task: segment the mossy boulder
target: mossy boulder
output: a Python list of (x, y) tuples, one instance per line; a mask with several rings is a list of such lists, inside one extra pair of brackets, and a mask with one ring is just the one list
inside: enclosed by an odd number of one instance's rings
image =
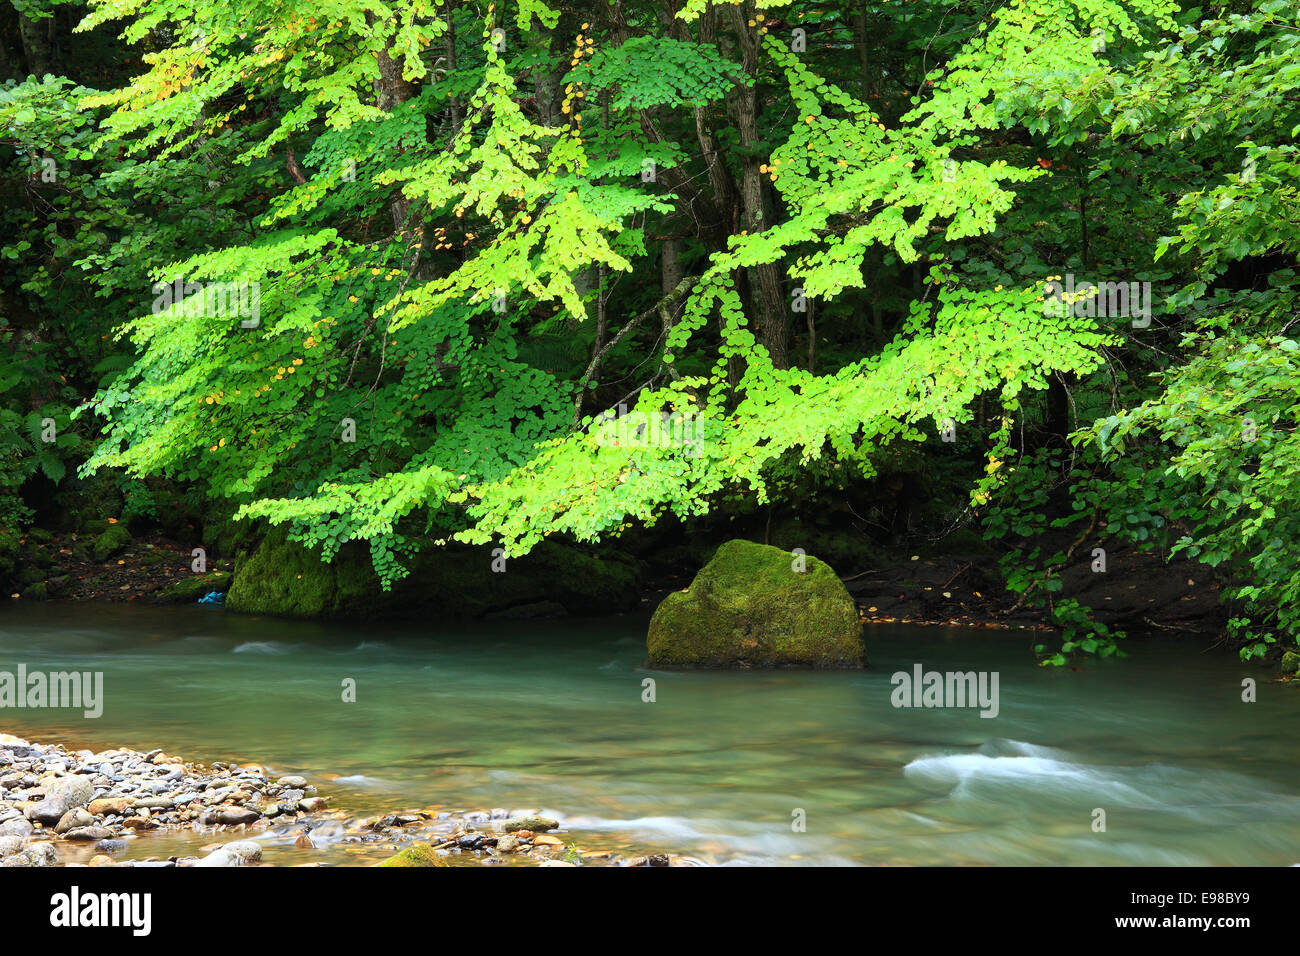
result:
[(1300, 652), (1292, 651), (1287, 651), (1282, 655), (1281, 662), (1281, 672), (1285, 675), (1295, 674), (1300, 673)]
[(21, 548), (21, 537), (19, 533), (11, 529), (0, 528), (0, 582), (8, 582), (17, 570)]
[(416, 843), (395, 855), (375, 865), (379, 867), (442, 867), (448, 865), (444, 858), (435, 851), (430, 843)]
[(229, 505), (215, 505), (205, 517), (201, 525), (201, 538), (211, 554), (226, 557), (236, 556), (239, 552), (256, 547), (260, 539), (266, 536), (267, 528), (264, 522), (252, 520), (235, 520), (236, 507)]
[(308, 618), (348, 617), (376, 599), (380, 592), (378, 580), (373, 571), (352, 548), (344, 548), (331, 563), (322, 562), (317, 553), (288, 539), (284, 529), (274, 529), (255, 548), (240, 554), (226, 600), (227, 609), (239, 612)]
[(225, 592), (229, 590), (233, 576), (229, 572), (214, 571), (204, 574), (196, 574), (188, 575), (157, 592), (154, 599), (155, 603), (166, 604), (194, 603), (211, 592)]
[(731, 540), (720, 546), (711, 561), (701, 570), (688, 589), (667, 595), (651, 619), (647, 641), (651, 666), (726, 667), (778, 667), (847, 668), (865, 666), (865, 649), (856, 605), (831, 567), (811, 555), (802, 559), (802, 571), (796, 569), (796, 559), (781, 549), (743, 540)]
[(97, 537), (103, 533), (112, 526), (107, 519), (99, 518), (94, 518), (85, 521), (81, 526), (79, 534), (93, 538)]
[(344, 546), (329, 563), (322, 562), (316, 552), (288, 540), (283, 529), (274, 529), (253, 549), (240, 553), (225, 607), (237, 612), (308, 618), (414, 617), (434, 613), (441, 617), (480, 617), (517, 610), (535, 617), (541, 608), (571, 615), (607, 613), (634, 609), (640, 602), (640, 577), (635, 561), (617, 554), (593, 555), (571, 546), (547, 542), (525, 557), (505, 560), (504, 572), (493, 572), (494, 559), (488, 549), (428, 547), (411, 561), (408, 576), (395, 583), (391, 591), (383, 592), (366, 548), (354, 542)]
[[(20, 564), (30, 568), (48, 568), (56, 563), (56, 548), (53, 535), (48, 530), (32, 527), (25, 531), (22, 538), (22, 552), (20, 558)], [(42, 578), (45, 573), (41, 572)]]
[(16, 580), (19, 585), (24, 587), (45, 580), (47, 576), (46, 571), (40, 568), (30, 567), (23, 567), (16, 576)]
[(109, 524), (105, 530), (95, 538), (92, 548), (92, 555), (96, 561), (103, 562), (119, 554), (128, 547), (131, 541), (130, 534), (124, 526), (120, 524)]

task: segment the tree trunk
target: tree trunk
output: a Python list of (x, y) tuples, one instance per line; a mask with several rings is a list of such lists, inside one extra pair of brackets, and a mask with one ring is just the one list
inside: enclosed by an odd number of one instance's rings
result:
[[(747, 25), (755, 16), (754, 0), (747, 0), (742, 4), (728, 7), (740, 46), (744, 71), (753, 80), (748, 86), (735, 90), (730, 97), (732, 111), (743, 150), (741, 162), (742, 174), (740, 187), (741, 217), (744, 230), (752, 234), (764, 231), (770, 225), (765, 207), (765, 187), (758, 150), (759, 138), (757, 123), (759, 109), (757, 87), (758, 41), (755, 29)], [(778, 268), (773, 262), (748, 268), (750, 307), (757, 337), (770, 354), (774, 366), (788, 368), (789, 315)]]
[[(386, 48), (375, 55), (380, 75), (375, 85), (378, 107), (388, 113), (420, 92), (418, 84), (407, 79), (402, 75), (403, 61), (392, 57)], [(405, 227), (410, 215), (412, 201), (399, 193), (389, 204), (395, 232), (401, 232)], [(366, 23), (374, 30), (378, 21), (373, 13), (366, 12)], [(388, 27), (386, 22), (380, 27)]]
[(28, 72), (32, 76), (39, 80), (48, 74), (54, 73), (53, 50), (50, 32), (54, 17), (35, 19), (19, 14), (19, 33)]
[(667, 238), (661, 242), (661, 293), (666, 295), (677, 286), (686, 273), (679, 262), (680, 248), (680, 241), (674, 238)]

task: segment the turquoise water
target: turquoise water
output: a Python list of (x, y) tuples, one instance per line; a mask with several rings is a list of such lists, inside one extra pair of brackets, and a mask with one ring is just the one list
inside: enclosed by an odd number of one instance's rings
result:
[[(0, 710), (0, 731), (76, 747), (160, 747), (191, 760), (249, 760), (308, 777), (349, 811), (536, 807), (557, 813), (582, 847), (674, 852), (716, 863), (971, 864), (1288, 864), (1300, 862), (1300, 767), (1296, 766), (1300, 689), (1269, 683), (1272, 674), (1195, 646), (1163, 642), (1133, 645), (1128, 661), (1087, 663), (1079, 672), (1036, 668), (1028, 634), (882, 625), (866, 632), (872, 669), (862, 672), (668, 672), (643, 669), (645, 618), (632, 615), (599, 621), (410, 626), (308, 623), (229, 615), (218, 609), (25, 604), (0, 615), (0, 670), (95, 670), (104, 672), (104, 715), (92, 721), (71, 710)], [(939, 671), (997, 671), (1000, 714), (987, 720), (975, 709), (910, 709), (891, 706), (891, 674), (917, 664)], [(167, 853), (209, 842), (210, 836), (169, 837)], [(1242, 678), (1259, 680), (1258, 703), (1241, 702)], [(344, 680), (356, 681), (356, 703), (343, 702)], [(655, 702), (642, 701), (644, 679), (655, 680)], [(1106, 832), (1092, 829), (1096, 809), (1106, 812)], [(791, 828), (799, 809), (807, 821), (803, 833)]]

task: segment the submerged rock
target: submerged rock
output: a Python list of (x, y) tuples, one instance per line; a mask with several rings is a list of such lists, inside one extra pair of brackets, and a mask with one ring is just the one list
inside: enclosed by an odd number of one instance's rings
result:
[(261, 858), (262, 850), (260, 845), (254, 841), (237, 841), (225, 845), (193, 864), (197, 867), (230, 867), (241, 866), (259, 862)]
[(656, 611), (649, 625), (647, 644), (651, 666), (746, 667), (798, 666), (820, 668), (864, 667), (865, 653), (857, 607), (833, 569), (813, 556), (794, 556), (777, 548), (737, 539), (723, 544), (686, 590), (669, 594)]

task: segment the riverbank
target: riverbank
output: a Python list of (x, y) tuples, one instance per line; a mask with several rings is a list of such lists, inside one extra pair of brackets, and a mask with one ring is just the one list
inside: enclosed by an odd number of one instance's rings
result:
[[(576, 866), (581, 865), (642, 866), (690, 865), (688, 858), (663, 854), (632, 856), (581, 849), (561, 820), (535, 809), (445, 810), (417, 809), (369, 817), (350, 814), (301, 775), (278, 775), (257, 763), (192, 763), (158, 749), (146, 753), (125, 749), (68, 751), (63, 745), (38, 744), (0, 732), (0, 866), (183, 866), (220, 867), (262, 864), (264, 846), (292, 847), (301, 859), (288, 865), (325, 865), (312, 858), (327, 847), (341, 847), (362, 854), (388, 853), (381, 866), (512, 865)], [(150, 852), (161, 837), (184, 831), (210, 838), (203, 855), (168, 856)]]
[[(834, 563), (865, 623), (882, 624), (958, 625), (983, 630), (1055, 631), (1044, 608), (1019, 604), (1007, 589), (994, 551), (956, 548), (947, 554), (948, 541), (927, 547), (871, 552), (869, 561)], [(191, 549), (165, 536), (124, 537), (122, 547), (102, 560), (95, 560), (94, 540), (74, 533), (58, 535), (37, 531), (22, 540), (33, 580), (8, 596), (11, 601), (48, 601), (57, 603), (192, 604), (211, 593), (229, 589), (236, 563), (233, 558), (208, 557), (202, 575), (193, 572)], [(1064, 571), (1062, 595), (1093, 609), (1096, 619), (1116, 629), (1222, 635), (1226, 617), (1219, 595), (1220, 587), (1206, 568), (1185, 560), (1165, 561), (1160, 555), (1114, 546), (1105, 573), (1093, 573), (1089, 561)], [(683, 555), (681, 564), (668, 568), (647, 567), (639, 607), (650, 611), (670, 592), (687, 586), (698, 569)], [(511, 617), (564, 615), (563, 608), (535, 601), (509, 611)], [(692, 561), (703, 561), (711, 551), (698, 549)]]

